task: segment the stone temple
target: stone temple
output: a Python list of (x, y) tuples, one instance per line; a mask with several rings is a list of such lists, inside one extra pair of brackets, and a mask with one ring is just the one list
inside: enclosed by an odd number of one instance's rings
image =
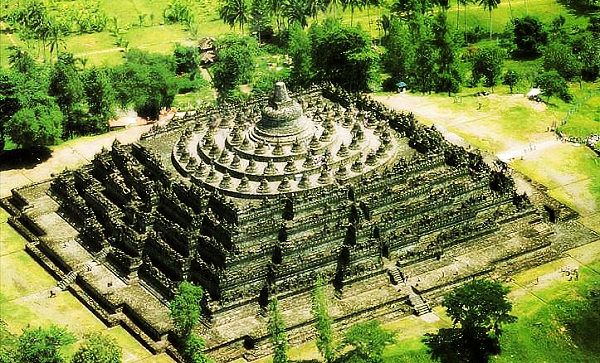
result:
[(505, 278), (515, 271), (557, 258), (567, 249), (599, 238), (574, 221), (575, 213), (544, 194), (540, 188), (492, 158), (445, 141), (440, 132), (417, 122), (411, 114), (393, 112), (366, 97), (347, 94), (332, 87), (313, 88), (290, 96), (283, 83), (277, 83), (271, 96), (241, 105), (224, 105), (187, 113), (165, 126), (154, 128), (133, 145), (113, 144), (112, 149), (100, 152), (88, 166), (65, 171), (48, 181), (13, 190), (12, 196), (1, 202), (13, 215), (10, 221), (30, 240), (26, 249), (60, 281), (57, 288), (68, 289), (109, 325), (121, 324), (155, 351), (174, 351), (170, 342), (173, 327), (168, 316), (168, 303), (182, 279), (204, 286), (206, 295), (200, 333), (206, 339), (208, 352), (221, 362), (243, 357), (250, 360), (270, 353), (265, 308), (273, 295), (279, 299), (292, 345), (312, 338), (309, 294), (319, 274), (328, 283), (331, 311), (337, 329), (368, 318), (393, 319), (410, 313), (423, 314), (451, 287), (476, 277)]

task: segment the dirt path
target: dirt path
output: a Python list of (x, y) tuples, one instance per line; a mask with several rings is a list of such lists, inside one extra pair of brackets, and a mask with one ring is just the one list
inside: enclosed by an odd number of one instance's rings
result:
[(49, 179), (53, 173), (58, 173), (66, 168), (72, 169), (87, 163), (93, 159), (94, 155), (104, 148), (109, 149), (115, 139), (126, 144), (139, 140), (140, 136), (150, 128), (150, 124), (145, 126), (139, 126), (92, 137), (84, 137), (69, 141), (57, 146), (51, 148), (52, 153), (49, 159), (36, 165), (32, 168), (23, 168), (0, 171), (0, 199), (10, 195), (12, 189), (32, 183)]

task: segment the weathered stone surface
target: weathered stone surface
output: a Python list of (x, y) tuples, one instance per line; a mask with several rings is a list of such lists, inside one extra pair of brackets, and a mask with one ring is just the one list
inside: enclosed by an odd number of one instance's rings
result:
[(573, 212), (532, 187), (530, 196), (517, 194), (510, 170), (502, 163), (487, 164), (481, 154), (447, 143), (435, 129), (419, 125), (411, 114), (394, 113), (366, 98), (357, 98), (334, 89), (313, 89), (290, 97), (284, 86), (278, 85), (273, 98), (243, 105), (201, 110), (150, 132), (134, 145), (113, 144), (112, 150), (99, 153), (89, 166), (63, 173), (48, 182), (15, 190), (8, 200), (16, 214), (11, 220), (30, 240), (29, 250), (109, 324), (124, 323), (158, 352), (168, 348), (167, 334), (172, 330), (167, 305), (180, 281), (187, 280), (205, 287), (207, 314), (199, 331), (206, 339), (209, 352), (223, 362), (240, 357), (255, 358), (269, 353), (265, 312), (269, 297), (278, 296), (293, 344), (312, 337), (309, 294), (318, 274), (330, 283), (331, 312), (339, 329), (356, 321), (380, 317), (393, 318), (428, 307), (422, 300), (433, 301), (447, 289), (476, 276), (498, 277), (559, 257), (564, 249), (599, 238), (572, 220)]

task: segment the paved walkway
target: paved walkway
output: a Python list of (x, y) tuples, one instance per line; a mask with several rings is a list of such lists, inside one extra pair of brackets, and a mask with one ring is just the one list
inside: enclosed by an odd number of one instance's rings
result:
[(0, 199), (11, 195), (11, 190), (34, 182), (38, 182), (50, 179), (52, 174), (60, 172), (66, 168), (72, 169), (90, 162), (96, 154), (104, 148), (110, 149), (113, 142), (116, 139), (123, 143), (127, 144), (139, 140), (140, 136), (150, 128), (150, 125), (132, 127), (127, 129), (111, 132), (97, 136), (89, 137), (84, 137), (68, 141), (60, 145), (51, 148), (51, 156), (46, 160), (36, 165), (32, 168), (23, 168), (0, 171)]

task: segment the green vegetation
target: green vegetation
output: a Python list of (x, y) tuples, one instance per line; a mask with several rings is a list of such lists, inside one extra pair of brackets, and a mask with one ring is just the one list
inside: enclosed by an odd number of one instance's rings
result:
[(177, 347), (185, 362), (186, 363), (211, 363), (212, 361), (203, 351), (205, 347), (204, 341), (194, 330), (199, 323), (202, 314), (200, 301), (202, 301), (204, 294), (202, 287), (196, 286), (189, 282), (184, 281), (179, 284), (178, 290), (174, 298), (170, 303), (170, 315), (176, 328), (179, 339)]
[[(412, 91), (458, 93), (462, 87), (492, 87), (503, 81), (513, 91), (524, 91), (533, 86), (543, 86), (547, 102), (555, 102), (556, 96), (566, 101), (580, 101), (567, 91), (566, 82), (593, 82), (600, 75), (600, 51), (596, 41), (599, 21), (593, 16), (597, 10), (597, 2), (569, 4), (580, 16), (575, 16), (563, 5), (547, 0), (510, 4), (487, 0), (472, 3), (457, 0), (456, 8), (451, 3), (391, 1), (387, 3), (356, 1), (328, 2), (324, 3), (251, 0), (180, 0), (169, 2), (126, 1), (117, 5), (113, 0), (98, 1), (86, 7), (80, 2), (28, 0), (22, 3), (10, 3), (2, 19), (5, 31), (1, 36), (14, 46), (2, 63), (9, 79), (15, 79), (11, 73), (16, 71), (40, 82), (26, 87), (36, 89), (37, 98), (28, 104), (19, 94), (25, 89), (21, 83), (13, 81), (16, 97), (11, 97), (0, 132), (5, 145), (23, 147), (52, 144), (69, 137), (106, 131), (106, 120), (118, 109), (134, 108), (142, 117), (156, 118), (160, 109), (174, 105), (197, 105), (197, 96), (207, 97), (203, 100), (245, 99), (249, 93), (263, 94), (278, 80), (288, 81), (291, 88), (308, 86), (314, 82), (331, 82), (352, 91), (394, 90), (399, 81), (405, 82)], [(195, 48), (204, 35), (219, 36), (217, 63), (208, 70), (212, 77), (199, 77), (199, 56), (189, 58), (184, 71), (171, 63), (181, 49)], [(117, 98), (112, 104), (109, 87), (102, 88), (105, 92), (86, 91), (87, 100), (81, 97), (82, 80), (88, 81), (88, 67), (96, 67), (109, 77)], [(231, 30), (250, 32), (258, 39), (259, 50), (242, 36), (220, 36)], [(27, 66), (23, 54), (35, 61), (44, 60), (45, 64)], [(545, 12), (536, 12), (536, 18), (528, 15), (543, 4)], [(237, 49), (231, 39), (236, 37), (243, 43)], [(219, 93), (211, 92), (209, 80)], [(92, 82), (97, 88), (108, 83)], [(90, 99), (95, 94), (107, 100)], [(273, 57), (285, 60), (271, 63)], [(505, 61), (504, 53), (514, 58)], [(159, 61), (157, 54), (166, 58)]]

